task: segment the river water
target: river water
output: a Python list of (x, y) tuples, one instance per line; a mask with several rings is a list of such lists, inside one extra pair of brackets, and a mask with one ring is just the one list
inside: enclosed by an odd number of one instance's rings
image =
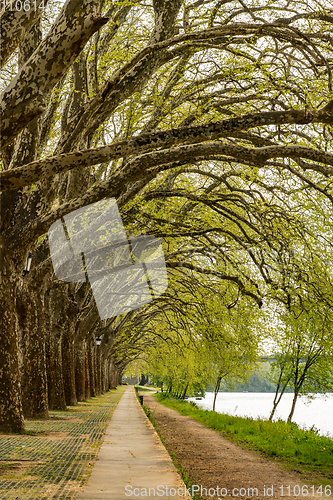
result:
[[(220, 392), (217, 397), (216, 406), (216, 411), (220, 413), (226, 413), (235, 416), (247, 416), (255, 418), (268, 418), (272, 409), (274, 394), (270, 393), (232, 393)], [(333, 393), (325, 397), (317, 394), (312, 401), (305, 397), (300, 397), (297, 401), (293, 421), (297, 423), (301, 428), (309, 428), (313, 427), (318, 430), (320, 434), (333, 438)], [(293, 395), (291, 392), (283, 395), (275, 414), (274, 420), (281, 419), (286, 420), (290, 411)], [(213, 393), (208, 392), (203, 400), (196, 400), (192, 398), (199, 406), (205, 409), (212, 410), (213, 400)]]

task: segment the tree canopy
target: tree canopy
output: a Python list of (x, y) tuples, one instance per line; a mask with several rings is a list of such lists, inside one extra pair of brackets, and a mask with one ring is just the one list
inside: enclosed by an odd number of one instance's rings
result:
[[(1, 112), (1, 257), (0, 430), (21, 430), (24, 414), (47, 414), (48, 405), (62, 407), (84, 397), (86, 390), (105, 390), (113, 372), (119, 376), (127, 363), (146, 348), (148, 330), (158, 336), (152, 319), (169, 316), (170, 328), (181, 328), (187, 308), (199, 311), (215, 292), (221, 308), (232, 309), (243, 300), (260, 309), (266, 300), (276, 300), (288, 309), (320, 301), (331, 304), (331, 288), (333, 136), (332, 40), (333, 6), (332, 1), (190, 0), (68, 0), (64, 3), (44, 0), (45, 9), (14, 11), (9, 1), (1, 14), (3, 44)], [(163, 296), (143, 308), (100, 322), (89, 284), (60, 282), (53, 274), (46, 232), (55, 221), (77, 209), (111, 196), (116, 199), (128, 235), (151, 234), (162, 239), (170, 286)], [(31, 271), (21, 280), (29, 251), (34, 251)], [(93, 340), (98, 333), (102, 338), (101, 350), (97, 353)], [(42, 377), (31, 386), (35, 369)]]

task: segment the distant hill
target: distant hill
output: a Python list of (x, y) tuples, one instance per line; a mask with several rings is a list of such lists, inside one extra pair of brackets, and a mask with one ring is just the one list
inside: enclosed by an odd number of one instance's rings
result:
[(257, 373), (253, 373), (250, 377), (249, 381), (245, 383), (240, 383), (226, 384), (224, 388), (220, 390), (223, 392), (254, 392), (275, 393), (276, 385), (274, 384), (265, 377)]
[[(264, 361), (261, 365), (260, 372), (254, 372), (249, 378), (248, 382), (241, 383), (237, 382), (225, 383), (223, 387), (221, 384), (220, 392), (252, 392), (275, 393), (276, 385), (270, 381), (268, 377), (269, 369), (269, 363)], [(292, 389), (287, 389), (286, 392), (292, 392)], [(270, 362), (270, 359), (266, 360)]]

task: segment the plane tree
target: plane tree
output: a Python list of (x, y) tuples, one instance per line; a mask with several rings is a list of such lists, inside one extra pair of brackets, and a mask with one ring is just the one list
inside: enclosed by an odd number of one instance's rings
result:
[(207, 302), (206, 310), (206, 314), (202, 316), (199, 330), (204, 339), (205, 355), (211, 366), (211, 376), (210, 383), (214, 388), (214, 394), (212, 411), (215, 411), (217, 397), (222, 383), (233, 383), (236, 381), (245, 381), (253, 371), (259, 358), (259, 354), (261, 339), (261, 335), (257, 328), (257, 323), (259, 312), (258, 308), (254, 309), (248, 298), (238, 301), (232, 308), (228, 307), (228, 303), (223, 307), (220, 300), (218, 301), (212, 299)]
[(270, 415), (271, 421), (284, 393), (287, 388), (293, 389), (293, 396), (292, 403), (288, 417), (288, 421), (292, 420), (299, 395), (306, 395), (310, 397), (314, 393), (331, 393), (333, 386), (333, 356), (332, 333), (332, 313), (330, 309), (312, 303), (311, 308), (295, 308), (282, 314), (282, 318), (284, 323), (283, 328), (276, 339), (277, 350), (276, 359), (272, 364), (272, 379), (277, 385), (272, 411)]
[[(67, 0), (57, 15), (10, 14), (9, 3), (1, 16), (5, 38), (15, 32), (14, 42), (6, 45), (1, 102), (2, 121), (1, 214), (1, 327), (0, 362), (1, 430), (19, 431), (23, 428), (18, 345), (29, 346), (30, 367), (22, 383), (26, 388), (35, 365), (45, 372), (48, 368), (43, 355), (38, 366), (32, 361), (51, 335), (51, 351), (60, 352), (59, 346), (75, 343), (82, 365), (89, 350), (81, 348), (99, 327), (96, 309), (86, 289), (58, 282), (51, 270), (46, 235), (51, 224), (70, 212), (108, 197), (116, 198), (128, 233), (153, 234), (162, 237), (169, 270), (212, 276), (230, 284), (260, 306), (267, 285), (279, 287), (282, 275), (277, 267), (273, 279), (268, 269), (278, 261), (279, 248), (287, 247), (288, 239), (304, 230), (294, 210), (300, 200), (299, 192), (311, 192), (319, 201), (332, 202), (330, 181), (333, 163), (331, 140), (333, 116), (331, 65), (332, 58), (331, 29), (333, 17), (330, 5), (307, 2), (238, 3), (234, 2), (172, 0), (128, 1)], [(34, 249), (34, 271), (21, 280), (28, 254)], [(74, 292), (79, 312), (68, 297)], [(35, 334), (43, 327), (45, 341)], [(106, 327), (110, 336), (115, 320)], [(31, 312), (36, 304), (38, 320)], [(42, 377), (43, 395), (47, 377)], [(67, 379), (74, 380), (72, 367)], [(45, 396), (41, 413), (46, 414)]]
[[(256, 318), (259, 313), (258, 307), (253, 308), (253, 299), (241, 296), (238, 289), (227, 284), (210, 275), (196, 275), (185, 268), (172, 271), (169, 287), (166, 293), (147, 307), (144, 314), (138, 312), (132, 314), (138, 318), (125, 326), (120, 333), (123, 338), (116, 340), (115, 351), (116, 358), (124, 359), (123, 350), (128, 354), (128, 361), (142, 359), (146, 364), (146, 371), (154, 382), (177, 397), (183, 398), (187, 394), (203, 394), (208, 386), (216, 385), (220, 386), (222, 380), (245, 379), (257, 361), (261, 337), (256, 330)], [(133, 337), (139, 337), (140, 341), (131, 342)], [(131, 353), (130, 346), (136, 350)]]

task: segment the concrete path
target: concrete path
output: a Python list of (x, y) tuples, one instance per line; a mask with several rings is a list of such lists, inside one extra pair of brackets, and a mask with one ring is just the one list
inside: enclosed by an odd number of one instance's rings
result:
[(136, 397), (133, 386), (129, 386), (122, 397), (115, 410), (110, 423), (106, 431), (105, 437), (90, 477), (84, 491), (76, 495), (76, 500), (124, 500), (128, 498), (145, 500), (156, 498), (167, 500), (191, 500), (190, 496), (186, 494), (185, 486), (154, 429), (141, 407)]

